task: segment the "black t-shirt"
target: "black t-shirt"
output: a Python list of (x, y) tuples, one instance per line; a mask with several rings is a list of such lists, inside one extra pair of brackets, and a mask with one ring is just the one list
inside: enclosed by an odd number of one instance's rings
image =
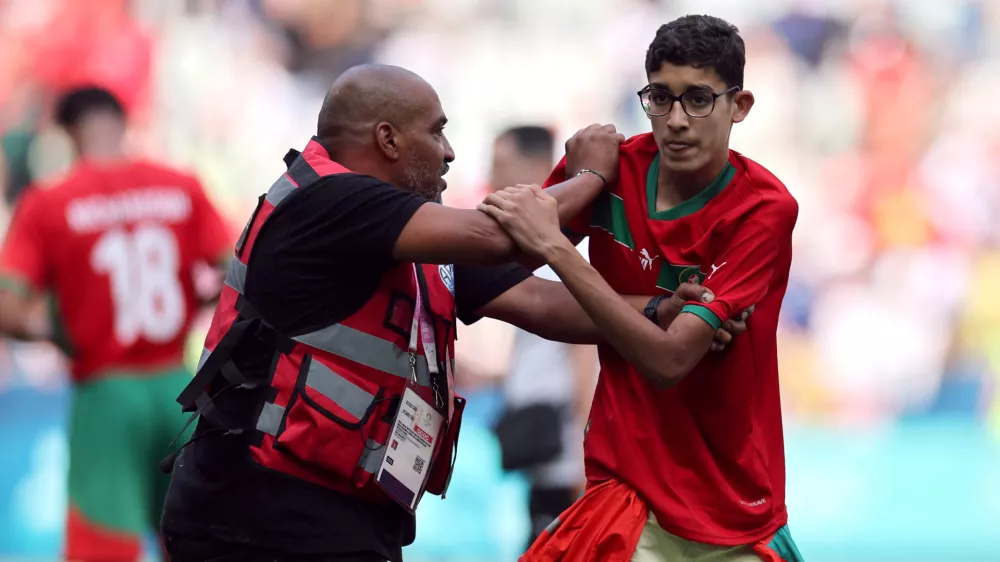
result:
[[(373, 295), (383, 274), (393, 265), (392, 252), (398, 235), (425, 199), (368, 176), (349, 174), (328, 177), (290, 194), (274, 211), (261, 230), (251, 252), (245, 288), (245, 296), (265, 319), (290, 337), (332, 324), (354, 313)], [(294, 553), (313, 554), (374, 551), (394, 561), (401, 558), (401, 547), (412, 542), (415, 532), (413, 518), (395, 504), (377, 505), (261, 468), (250, 461), (244, 436), (211, 432), (205, 423), (199, 423), (195, 439), (182, 451), (175, 465), (161, 523), (165, 532), (197, 538), (216, 539)], [(479, 319), (473, 312), (531, 275), (524, 269), (512, 264), (495, 267), (455, 267), (455, 297), (459, 318), (467, 325)], [(213, 402), (234, 419), (249, 422), (262, 390), (241, 390), (222, 394)], [(246, 373), (261, 373), (270, 367), (273, 351), (249, 344), (236, 349), (233, 360)]]

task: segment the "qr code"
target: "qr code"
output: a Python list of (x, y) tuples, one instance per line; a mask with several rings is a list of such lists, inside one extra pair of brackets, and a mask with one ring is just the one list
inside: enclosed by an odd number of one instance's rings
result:
[(421, 456), (417, 456), (414, 462), (413, 466), (413, 470), (418, 474), (422, 473), (424, 467), (425, 461)]

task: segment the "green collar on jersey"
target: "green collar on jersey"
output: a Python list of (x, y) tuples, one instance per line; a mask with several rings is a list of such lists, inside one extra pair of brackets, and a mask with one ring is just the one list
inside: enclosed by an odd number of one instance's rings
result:
[(660, 167), (660, 158), (657, 152), (648, 170), (646, 184), (648, 211), (648, 218), (656, 220), (675, 220), (692, 214), (700, 210), (729, 184), (735, 175), (736, 170), (729, 161), (717, 177), (703, 190), (693, 197), (672, 208), (662, 211), (656, 211), (657, 184)]

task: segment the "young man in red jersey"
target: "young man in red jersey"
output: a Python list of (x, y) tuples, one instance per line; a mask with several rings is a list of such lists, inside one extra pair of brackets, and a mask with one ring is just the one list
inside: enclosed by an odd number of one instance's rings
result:
[[(746, 119), (755, 97), (743, 88), (745, 46), (735, 27), (713, 16), (687, 16), (661, 26), (646, 55), (648, 85), (638, 94), (652, 125), (652, 133), (636, 136), (620, 146), (619, 181), (572, 227), (579, 235), (590, 235), (591, 268), (557, 227), (554, 201), (536, 186), (490, 195), (480, 208), (498, 220), (526, 252), (547, 261), (609, 340), (600, 350), (602, 370), (585, 439), (588, 491), (538, 539), (522, 560), (537, 561), (797, 561), (801, 559), (786, 525), (784, 452), (777, 369), (776, 328), (791, 263), (791, 236), (799, 209), (784, 185), (762, 166), (728, 148), (731, 126)], [(666, 296), (688, 280), (701, 280), (716, 296), (711, 303), (690, 303), (666, 331), (660, 330), (616, 295), (659, 291)], [(706, 354), (718, 329), (735, 313), (754, 306), (756, 311), (745, 335), (722, 354)], [(563, 181), (562, 165), (549, 178), (549, 183)]]
[[(186, 420), (172, 400), (191, 379), (182, 359), (189, 325), (201, 302), (195, 291), (193, 272), (198, 264), (215, 265), (228, 255), (233, 238), (194, 177), (123, 154), (125, 119), (122, 105), (110, 92), (95, 87), (68, 92), (57, 104), (56, 120), (69, 134), (79, 157), (73, 168), (56, 185), (31, 188), (21, 196), (0, 254), (0, 333), (23, 339), (56, 339), (72, 357), (73, 394), (69, 430), (70, 464), (66, 557), (71, 560), (110, 562), (139, 560), (144, 532), (156, 528), (169, 477), (157, 471), (157, 463)], [(53, 295), (58, 324), (49, 324), (33, 312), (41, 294)]]

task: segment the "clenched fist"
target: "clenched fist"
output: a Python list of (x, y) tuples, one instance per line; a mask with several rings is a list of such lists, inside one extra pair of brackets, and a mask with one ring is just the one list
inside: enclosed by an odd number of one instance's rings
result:
[(617, 179), (618, 173), (619, 146), (625, 139), (624, 135), (618, 133), (613, 125), (607, 125), (593, 124), (579, 131), (566, 142), (566, 164), (567, 178), (571, 178), (584, 169), (596, 170), (609, 184)]

